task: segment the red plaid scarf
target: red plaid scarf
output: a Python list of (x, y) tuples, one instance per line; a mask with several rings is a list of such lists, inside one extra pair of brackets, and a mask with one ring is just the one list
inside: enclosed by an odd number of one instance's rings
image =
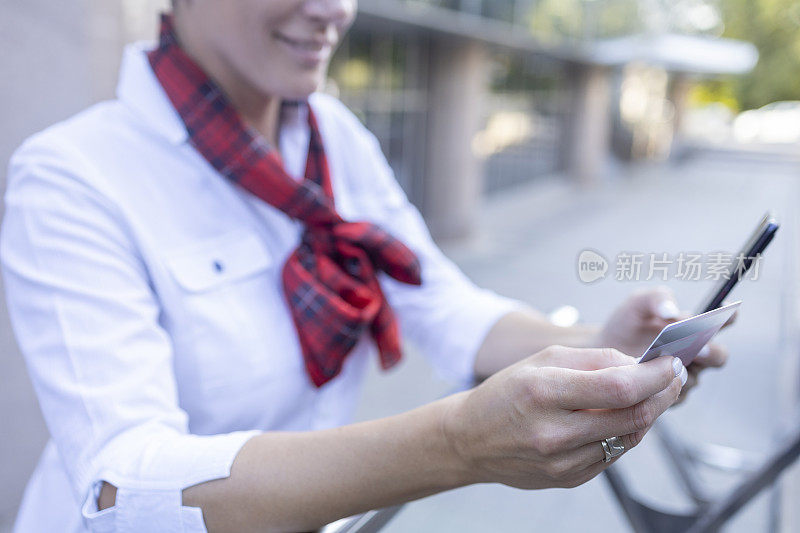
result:
[(383, 368), (389, 368), (401, 359), (400, 335), (397, 321), (379, 286), (376, 273), (380, 270), (403, 283), (421, 285), (420, 266), (417, 257), (402, 243), (377, 226), (366, 222), (345, 222), (335, 210), (328, 166), (316, 120), (309, 106), (310, 142), (304, 180), (298, 182), (284, 170), (279, 153), (257, 133), (247, 127), (221, 91), (178, 45), (170, 16), (163, 16), (159, 47), (147, 54), (154, 72), (186, 126), (192, 144), (218, 172), (254, 195), (306, 225), (301, 242), (287, 260), (282, 273), (285, 295), (299, 338), (307, 370), (314, 384), (319, 387), (338, 374), (347, 355), (367, 328), (376, 342)]

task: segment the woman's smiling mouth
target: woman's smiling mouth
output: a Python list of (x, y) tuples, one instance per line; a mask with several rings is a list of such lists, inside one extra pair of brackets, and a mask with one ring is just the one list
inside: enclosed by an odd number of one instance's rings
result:
[(291, 55), (295, 56), (304, 66), (315, 67), (329, 59), (332, 53), (333, 46), (329, 41), (321, 39), (307, 39), (290, 37), (281, 33), (275, 32), (274, 35), (275, 39), (283, 45), (283, 48), (289, 51)]

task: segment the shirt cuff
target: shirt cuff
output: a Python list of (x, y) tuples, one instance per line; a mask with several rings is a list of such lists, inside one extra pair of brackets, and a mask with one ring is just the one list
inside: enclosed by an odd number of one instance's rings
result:
[[(205, 531), (201, 509), (182, 506), (182, 490), (199, 483), (228, 477), (234, 460), (244, 443), (262, 432), (248, 431), (209, 436), (174, 434), (153, 437), (147, 445), (139, 448), (138, 456), (131, 448), (123, 459), (108, 463), (111, 452), (102, 454), (99, 459), (105, 466), (99, 469), (90, 486), (82, 508), (82, 514), (89, 531), (132, 531)], [(113, 507), (98, 512), (97, 501), (103, 480), (117, 487), (116, 503)], [(126, 442), (112, 444), (114, 456), (133, 441), (125, 438)]]
[(512, 312), (529, 309), (528, 304), (499, 295), (491, 290), (476, 288), (460, 303), (458, 312), (450, 318), (448, 325), (449, 338), (442, 357), (434, 357), (433, 363), (438, 373), (444, 378), (455, 382), (463, 386), (471, 386), (475, 379), (474, 365), (477, 354), (492, 327), (504, 316)]

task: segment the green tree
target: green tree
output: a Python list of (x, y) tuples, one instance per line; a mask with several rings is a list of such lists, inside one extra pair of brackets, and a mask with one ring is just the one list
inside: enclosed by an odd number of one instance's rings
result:
[(800, 100), (800, 2), (796, 0), (720, 0), (719, 6), (725, 26), (724, 36), (752, 42), (758, 49), (760, 56), (758, 63), (751, 73), (730, 81), (733, 92), (743, 109), (755, 108), (774, 101), (785, 100)]

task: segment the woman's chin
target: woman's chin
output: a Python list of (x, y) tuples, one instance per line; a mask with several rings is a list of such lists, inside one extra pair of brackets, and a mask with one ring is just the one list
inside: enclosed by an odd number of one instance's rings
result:
[(320, 89), (323, 85), (317, 82), (316, 84), (305, 86), (292, 91), (287, 95), (284, 98), (288, 100), (293, 100), (300, 101), (308, 99), (313, 93)]
[(263, 94), (276, 96), (284, 100), (292, 100), (299, 101), (307, 99), (313, 93), (324, 87), (327, 76), (327, 64), (311, 69), (301, 69), (294, 65), (283, 65), (280, 69), (282, 76), (276, 76), (274, 67), (270, 76), (264, 75), (270, 70), (263, 68), (258, 69), (258, 77), (250, 77), (252, 82)]
[(324, 86), (324, 81), (325, 77), (315, 74), (315, 75), (296, 79), (291, 81), (285, 85), (285, 89), (282, 95), (283, 98), (289, 100), (304, 100)]

